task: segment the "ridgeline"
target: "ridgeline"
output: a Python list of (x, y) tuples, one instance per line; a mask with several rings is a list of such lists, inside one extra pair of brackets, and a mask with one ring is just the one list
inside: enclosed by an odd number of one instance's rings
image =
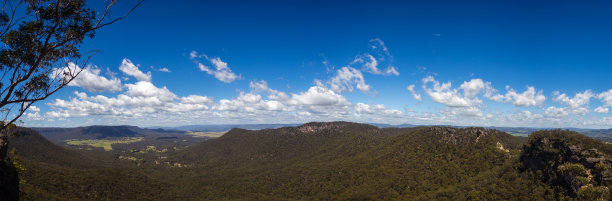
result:
[(442, 127), (380, 128), (369, 125), (345, 122), (312, 123), (299, 126), (259, 130), (232, 129), (223, 136), (152, 158), (146, 158), (136, 165), (112, 157), (61, 147), (50, 142), (33, 130), (23, 128), (20, 135), (10, 140), (26, 170), (21, 175), (22, 200), (131, 200), (135, 199), (150, 200), (547, 200), (570, 199), (590, 200), (610, 198), (611, 164), (610, 155), (612, 149), (609, 145), (574, 132), (561, 130), (537, 131), (528, 138), (513, 136), (495, 129)]

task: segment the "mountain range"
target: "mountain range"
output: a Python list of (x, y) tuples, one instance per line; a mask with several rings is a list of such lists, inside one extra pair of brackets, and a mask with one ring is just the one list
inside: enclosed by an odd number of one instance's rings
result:
[[(529, 137), (513, 136), (495, 129), (481, 128), (461, 128), (437, 126), (398, 128), (380, 128), (372, 125), (344, 122), (314, 122), (298, 126), (259, 130), (233, 129), (215, 139), (211, 138), (181, 149), (166, 151), (132, 152), (128, 151), (96, 152), (62, 146), (52, 143), (32, 129), (21, 129), (18, 135), (11, 138), (11, 146), (16, 149), (17, 162), (24, 165), (22, 176), (24, 200), (132, 200), (136, 199), (153, 200), (400, 200), (545, 200), (569, 199), (588, 200), (610, 198), (612, 145), (566, 130), (547, 130), (534, 132)], [(99, 133), (86, 129), (79, 130), (99, 137)], [(122, 129), (110, 129), (113, 133)], [(131, 132), (126, 135), (139, 135)]]

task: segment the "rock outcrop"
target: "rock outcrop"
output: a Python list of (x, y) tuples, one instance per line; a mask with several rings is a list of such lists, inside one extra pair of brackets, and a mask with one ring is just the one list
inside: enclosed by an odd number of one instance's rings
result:
[(4, 137), (0, 137), (0, 200), (6, 201), (19, 200), (19, 183), (18, 174), (16, 170), (10, 161), (9, 162), (7, 157), (8, 145), (8, 140)]
[(612, 160), (609, 154), (604, 153), (599, 149), (604, 149), (609, 150), (609, 146), (600, 142), (574, 132), (561, 130), (551, 130), (547, 131), (539, 131), (531, 135), (529, 140), (524, 146), (521, 161), (525, 170), (532, 171), (542, 181), (552, 185), (562, 186), (566, 188), (572, 196), (577, 196), (582, 189), (596, 187), (604, 187), (612, 184)]

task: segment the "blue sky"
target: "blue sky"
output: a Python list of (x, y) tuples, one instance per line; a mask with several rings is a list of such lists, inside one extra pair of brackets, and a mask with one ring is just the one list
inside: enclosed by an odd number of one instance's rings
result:
[[(247, 123), (296, 123), (338, 120), (398, 124), (441, 124), (487, 126), (567, 127), (612, 128), (612, 85), (609, 80), (612, 76), (612, 38), (610, 3), (603, 1), (398, 1), (187, 1), (170, 4), (166, 1), (146, 1), (127, 18), (100, 31), (82, 46), (83, 51), (100, 50), (76, 81), (48, 99), (37, 103), (23, 118), (27, 126), (77, 126), (97, 124), (111, 125), (166, 126), (194, 124)], [(136, 1), (121, 1), (112, 14), (118, 17)]]

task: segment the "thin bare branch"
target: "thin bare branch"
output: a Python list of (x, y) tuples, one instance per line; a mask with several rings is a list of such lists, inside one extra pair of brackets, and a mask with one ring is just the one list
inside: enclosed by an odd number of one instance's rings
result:
[[(133, 7), (124, 15), (111, 21), (106, 23), (100, 24), (104, 19), (104, 18), (106, 15), (107, 11), (105, 11), (105, 13), (103, 16), (103, 18), (99, 19), (97, 24), (95, 25), (97, 26), (92, 27), (92, 30), (96, 30), (103, 27), (114, 23), (125, 18), (130, 15), (131, 12), (135, 10), (138, 6), (144, 2), (144, 0), (142, 0)], [(107, 7), (107, 9), (109, 8), (111, 7)]]

